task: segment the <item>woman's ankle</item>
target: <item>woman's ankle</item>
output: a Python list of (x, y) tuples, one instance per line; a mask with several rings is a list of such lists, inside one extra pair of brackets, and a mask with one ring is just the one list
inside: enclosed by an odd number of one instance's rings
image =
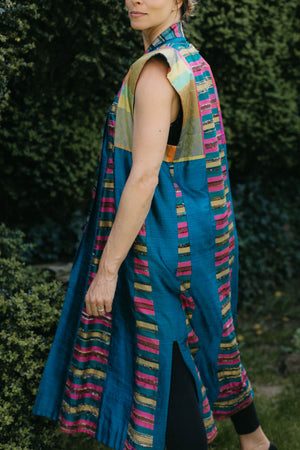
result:
[(254, 432), (247, 434), (239, 435), (240, 444), (241, 450), (269, 450), (270, 442), (264, 433), (261, 427), (259, 426)]

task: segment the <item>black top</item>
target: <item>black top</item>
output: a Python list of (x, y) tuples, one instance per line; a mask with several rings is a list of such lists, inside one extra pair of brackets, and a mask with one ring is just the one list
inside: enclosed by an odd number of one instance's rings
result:
[(179, 140), (181, 132), (183, 116), (182, 106), (180, 104), (180, 110), (177, 117), (175, 121), (170, 124), (170, 127), (168, 139), (168, 144), (170, 145), (174, 145), (174, 146), (178, 145)]

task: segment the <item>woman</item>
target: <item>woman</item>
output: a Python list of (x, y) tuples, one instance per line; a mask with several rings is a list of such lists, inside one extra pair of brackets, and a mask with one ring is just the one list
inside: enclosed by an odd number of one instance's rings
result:
[(142, 33), (146, 53), (132, 65), (108, 113), (94, 197), (89, 219), (73, 266), (68, 290), (59, 325), (43, 376), (33, 413), (53, 418), (65, 432), (86, 432), (113, 449), (155, 449), (182, 450), (205, 449), (217, 434), (214, 419), (232, 417), (243, 450), (260, 450), (275, 449), (264, 434), (256, 417), (251, 386), (240, 360), (233, 320), (236, 310), (237, 284), (237, 239), (232, 209), (226, 157), (226, 146), (216, 88), (209, 66), (183, 35), (182, 19), (194, 9), (192, 0), (126, 0), (131, 26)]

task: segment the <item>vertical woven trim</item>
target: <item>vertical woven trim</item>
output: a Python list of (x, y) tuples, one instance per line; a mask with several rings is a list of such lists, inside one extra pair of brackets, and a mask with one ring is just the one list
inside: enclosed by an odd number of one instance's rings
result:
[(134, 301), (137, 335), (137, 351), (135, 377), (135, 385), (134, 396), (130, 419), (124, 449), (129, 450), (134, 450), (151, 449), (153, 445), (154, 419), (157, 402), (158, 379), (159, 369), (159, 344), (158, 329), (152, 296), (152, 289), (150, 277), (146, 237), (146, 227), (144, 223), (134, 243)]

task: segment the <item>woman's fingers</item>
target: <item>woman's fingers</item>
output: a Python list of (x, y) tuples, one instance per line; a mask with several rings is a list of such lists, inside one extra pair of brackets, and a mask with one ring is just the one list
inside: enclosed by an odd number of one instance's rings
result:
[(112, 311), (112, 306), (113, 300), (115, 293), (117, 278), (110, 280), (100, 281), (95, 278), (91, 284), (87, 292), (85, 299), (87, 314), (95, 316), (101, 316), (107, 313)]

